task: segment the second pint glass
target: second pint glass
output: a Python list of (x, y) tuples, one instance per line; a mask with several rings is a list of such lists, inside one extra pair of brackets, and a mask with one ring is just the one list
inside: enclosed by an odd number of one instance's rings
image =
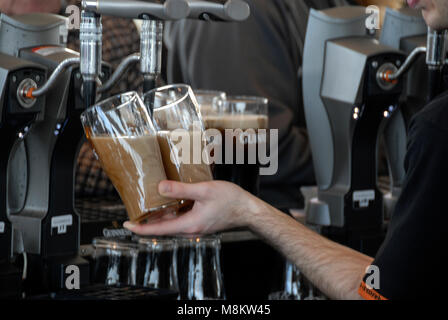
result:
[(215, 179), (229, 181), (238, 185), (247, 191), (257, 196), (259, 195), (259, 173), (260, 169), (259, 158), (259, 151), (262, 146), (266, 149), (267, 132), (269, 120), (268, 115), (268, 100), (262, 97), (258, 97), (241, 96), (239, 97), (227, 97), (227, 99), (222, 101), (218, 107), (218, 112), (204, 116), (204, 120), (205, 126), (209, 129), (213, 128), (221, 131), (222, 143), (216, 147), (221, 148), (221, 163), (217, 163), (214, 168)]
[(156, 128), (163, 159), (168, 179), (188, 183), (195, 183), (213, 180), (210, 164), (206, 154), (203, 154), (205, 143), (205, 138), (203, 125), (197, 103), (192, 90), (188, 85), (172, 85), (153, 90), (144, 95), (144, 100), (146, 105), (153, 110), (153, 121)]

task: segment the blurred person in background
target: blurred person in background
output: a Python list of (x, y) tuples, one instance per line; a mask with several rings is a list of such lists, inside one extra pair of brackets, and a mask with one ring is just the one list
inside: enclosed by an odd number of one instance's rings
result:
[[(165, 39), (167, 50), (167, 71), (165, 77), (169, 83), (188, 83), (195, 89), (212, 89), (225, 91), (230, 95), (254, 95), (266, 97), (270, 100), (269, 111), (271, 128), (279, 129), (279, 172), (273, 176), (265, 176), (261, 178), (261, 198), (278, 208), (286, 209), (304, 207), (299, 187), (314, 184), (314, 176), (303, 108), (301, 77), (301, 63), (308, 16), (310, 8), (321, 10), (330, 7), (355, 4), (367, 6), (372, 4), (397, 8), (403, 5), (403, 0), (377, 0), (370, 1), (360, 0), (356, 3), (349, 0), (282, 0), (262, 1), (248, 0), (251, 10), (251, 16), (247, 21), (240, 23), (211, 23), (185, 20), (167, 25)], [(104, 16), (102, 20), (103, 24), (103, 60), (110, 63), (114, 69), (123, 58), (139, 50), (139, 36), (138, 31), (132, 20)], [(93, 154), (90, 145), (86, 143), (81, 149), (76, 178), (76, 194), (80, 197), (116, 196), (115, 190)], [(37, 12), (58, 13), (65, 16), (65, 6), (72, 5), (80, 6), (80, 0), (0, 0), (0, 11), (10, 15)], [(141, 90), (142, 80), (135, 65), (112, 91), (110, 95), (131, 90)], [(68, 48), (79, 51), (79, 30), (72, 30), (69, 35)]]
[(211, 23), (187, 20), (166, 24), (165, 41), (168, 52), (167, 63), (167, 83), (187, 83), (195, 89), (204, 89), (225, 91), (228, 95), (251, 95), (269, 98), (269, 125), (271, 129), (279, 129), (279, 167), (276, 175), (261, 177), (260, 197), (272, 205), (281, 209), (302, 208), (304, 204), (300, 190), (302, 186), (315, 184), (312, 161), (303, 108), (301, 66), (308, 16), (311, 8), (320, 10), (336, 6), (360, 4), (366, 6), (371, 4), (399, 8), (405, 4), (403, 0), (354, 1), (344, 0), (272, 0), (268, 1), (246, 0), (251, 8), (251, 15), (248, 20), (240, 23)]

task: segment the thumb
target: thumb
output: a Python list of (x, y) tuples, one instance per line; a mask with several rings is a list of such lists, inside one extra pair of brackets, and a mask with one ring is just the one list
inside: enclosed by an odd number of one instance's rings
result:
[(159, 185), (159, 193), (163, 196), (171, 198), (193, 200), (201, 200), (205, 199), (206, 193), (207, 188), (205, 183), (190, 184), (172, 181), (162, 181)]

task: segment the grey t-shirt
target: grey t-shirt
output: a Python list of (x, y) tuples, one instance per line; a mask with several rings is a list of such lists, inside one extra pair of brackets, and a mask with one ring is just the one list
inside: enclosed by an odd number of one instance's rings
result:
[(261, 198), (279, 208), (299, 208), (304, 205), (300, 191), (301, 186), (314, 184), (314, 178), (309, 141), (307, 136), (303, 106), (300, 75), (303, 47), (306, 31), (307, 19), (310, 7), (321, 9), (346, 3), (340, 0), (329, 1), (305, 0), (246, 0), (251, 8), (251, 16), (247, 21), (240, 23), (212, 23), (188, 20), (167, 24), (165, 40), (168, 51), (167, 62), (167, 79), (169, 83), (188, 83), (195, 89), (212, 89), (225, 91), (230, 95), (253, 95), (267, 97), (269, 101), (270, 128), (279, 130), (279, 167), (276, 176), (261, 176)]

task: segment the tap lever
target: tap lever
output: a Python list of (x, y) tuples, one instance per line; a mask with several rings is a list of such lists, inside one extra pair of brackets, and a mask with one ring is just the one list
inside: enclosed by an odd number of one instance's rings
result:
[(51, 75), (47, 82), (40, 88), (33, 86), (29, 87), (26, 91), (20, 92), (23, 96), (29, 99), (33, 99), (42, 96), (46, 94), (55, 86), (60, 75), (64, 72), (69, 68), (75, 65), (80, 65), (80, 58), (69, 58), (62, 61), (56, 68)]
[(117, 84), (128, 69), (130, 66), (140, 61), (140, 54), (136, 53), (130, 55), (123, 60), (121, 62), (118, 66), (115, 71), (106, 83), (105, 83), (100, 87), (98, 89), (98, 93), (102, 93), (106, 92), (110, 90)]
[(382, 71), (378, 74), (378, 78), (385, 82), (394, 82), (404, 75), (412, 66), (420, 55), (426, 53), (426, 62), (430, 70), (441, 70), (446, 63), (446, 39), (447, 31), (438, 31), (428, 28), (427, 47), (418, 47), (413, 50), (404, 63), (398, 70), (394, 71), (392, 70)]
[(161, 20), (177, 20), (185, 18), (188, 16), (189, 10), (186, 0), (168, 0), (164, 1), (156, 0), (125, 1), (121, 0), (83, 0), (82, 5), (84, 10), (94, 12), (103, 15), (107, 15), (133, 19), (139, 19), (144, 15), (149, 15), (152, 19)]
[(386, 83), (394, 83), (406, 73), (411, 67), (415, 62), (420, 55), (427, 52), (427, 48), (423, 47), (417, 47), (410, 54), (402, 65), (398, 70), (394, 69), (386, 69), (388, 70), (380, 69), (378, 71), (377, 78)]
[(210, 1), (198, 0), (187, 0), (190, 9), (190, 13), (188, 18), (193, 19), (197, 19), (209, 21), (224, 21), (237, 22), (246, 20), (250, 15), (250, 8), (248, 4), (244, 1), (240, 0), (214, 0)]

